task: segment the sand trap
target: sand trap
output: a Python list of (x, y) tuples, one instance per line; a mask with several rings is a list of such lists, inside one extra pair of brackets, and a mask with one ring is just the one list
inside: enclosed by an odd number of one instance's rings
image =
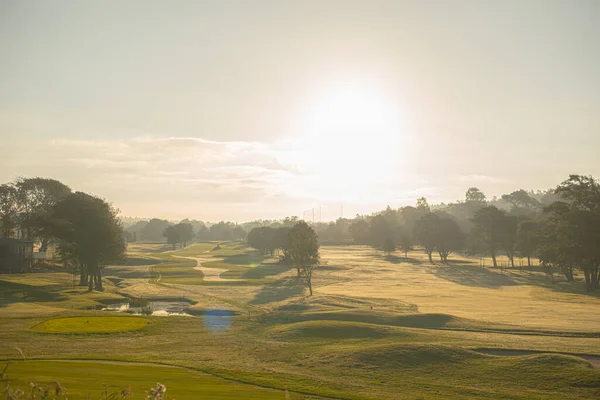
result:
[(204, 276), (204, 281), (219, 281), (224, 282), (247, 281), (244, 279), (235, 279), (221, 278), (220, 275), (228, 270), (227, 269), (217, 268), (211, 268), (203, 267), (202, 263), (214, 261), (219, 261), (212, 257), (188, 257), (172, 255), (174, 256), (172, 257), (195, 260), (197, 264), (194, 269), (202, 272)]

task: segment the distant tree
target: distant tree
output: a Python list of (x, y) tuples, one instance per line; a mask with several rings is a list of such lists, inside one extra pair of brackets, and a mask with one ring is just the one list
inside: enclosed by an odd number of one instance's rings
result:
[(476, 249), (488, 253), (492, 258), (493, 266), (497, 268), (497, 263), (496, 256), (498, 251), (502, 246), (502, 239), (503, 231), (505, 226), (504, 222), (506, 214), (494, 206), (489, 206), (481, 208), (477, 211), (471, 220), (474, 224), (472, 232)]
[(192, 225), (189, 223), (181, 222), (173, 226), (177, 232), (179, 239), (179, 243), (182, 248), (187, 246), (187, 242), (194, 238), (194, 233)]
[(280, 256), (280, 263), (286, 265), (291, 265), (290, 252), (290, 228), (285, 226), (276, 229), (274, 236), (275, 240), (275, 248), (280, 249), (282, 253)]
[(264, 226), (261, 227), (253, 228), (249, 233), (247, 237), (247, 241), (249, 246), (254, 248), (260, 251), (262, 255), (268, 254), (273, 255), (277, 245), (276, 235), (277, 233), (275, 228)]
[(312, 280), (314, 272), (320, 261), (318, 238), (314, 230), (304, 221), (299, 221), (290, 231), (289, 237), (290, 239), (290, 247), (289, 251), (291, 264), (297, 269), (298, 273), (304, 284), (308, 287), (311, 297), (313, 293), (312, 284)]
[(93, 288), (102, 291), (102, 270), (108, 265), (124, 260), (126, 245), (123, 237), (122, 226), (117, 216), (118, 211), (102, 199), (81, 192), (77, 192), (68, 196), (53, 206), (49, 214), (44, 221), (44, 234), (57, 238), (59, 242), (57, 247), (59, 255), (65, 260), (76, 261), (80, 268), (80, 284), (89, 286), (90, 292)]
[(195, 238), (197, 241), (204, 242), (210, 241), (210, 231), (206, 225), (204, 223), (200, 222), (195, 230)]
[(221, 221), (217, 223), (210, 226), (210, 230), (211, 240), (216, 240), (223, 241), (234, 240), (234, 235), (235, 223)]
[(417, 207), (415, 207), (419, 210), (422, 210), (422, 212), (427, 213), (431, 211), (427, 200), (425, 197), (421, 197), (417, 199)]
[(245, 240), (247, 235), (247, 233), (240, 225), (236, 225), (232, 233), (234, 239), (237, 240)]
[(387, 238), (384, 242), (382, 248), (383, 251), (389, 256), (390, 256), (392, 252), (396, 250), (396, 245), (392, 239), (391, 238)]
[(167, 241), (168, 244), (172, 245), (174, 251), (176, 249), (177, 243), (178, 245), (181, 241), (180, 235), (178, 229), (173, 225), (166, 227), (163, 233), (163, 236), (166, 237)]
[(531, 267), (531, 258), (535, 253), (539, 246), (539, 236), (541, 227), (541, 223), (539, 221), (531, 220), (524, 220), (519, 222), (517, 229), (517, 250), (520, 255), (527, 258), (527, 263), (528, 267)]
[(509, 194), (502, 195), (502, 199), (511, 205), (511, 214), (516, 216), (523, 217), (533, 217), (541, 208), (541, 203), (530, 195), (531, 194), (526, 191), (522, 189), (521, 190), (515, 191)]
[(130, 243), (135, 241), (134, 238), (134, 234), (131, 233), (131, 232), (124, 230), (123, 231), (123, 237), (126, 243)]
[(370, 222), (369, 237), (369, 244), (373, 247), (377, 249), (382, 247), (383, 243), (388, 239), (393, 237), (393, 233), (389, 222), (384, 216), (380, 214), (375, 216)]
[(479, 189), (475, 187), (471, 187), (466, 191), (465, 196), (465, 200), (468, 204), (469, 202), (476, 203), (485, 203), (486, 201), (486, 197), (484, 193)]
[(141, 230), (142, 241), (159, 242), (163, 240), (163, 234), (166, 228), (170, 225), (168, 221), (155, 218), (152, 218)]
[(363, 219), (359, 219), (349, 225), (349, 231), (353, 238), (354, 244), (362, 245), (369, 244), (369, 229), (370, 231), (369, 223)]
[(402, 234), (399, 239), (398, 246), (400, 250), (404, 253), (404, 258), (407, 259), (407, 253), (412, 250), (412, 239), (410, 235), (406, 234)]
[(503, 224), (501, 235), (501, 244), (510, 262), (512, 267), (514, 268), (514, 257), (517, 252), (518, 240), (518, 226), (519, 220), (516, 216), (512, 215), (505, 215), (502, 222)]
[(424, 249), (431, 263), (433, 263), (432, 254), (435, 248), (437, 237), (438, 220), (439, 218), (435, 213), (428, 213), (417, 222), (414, 229), (414, 235), (418, 242)]
[(434, 220), (435, 226), (435, 247), (443, 264), (448, 262), (448, 256), (454, 252), (463, 248), (465, 240), (465, 235), (456, 221), (448, 216), (440, 217)]

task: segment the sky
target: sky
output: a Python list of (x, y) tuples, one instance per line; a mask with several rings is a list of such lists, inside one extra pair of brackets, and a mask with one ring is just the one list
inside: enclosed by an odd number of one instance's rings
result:
[(460, 200), (469, 186), (480, 187), (490, 198), (519, 189), (548, 189), (574, 173), (600, 176), (597, 154), (600, 141), (600, 1), (507, 0), (503, 1), (349, 1), (221, 1), (41, 1), (0, 0), (0, 184), (21, 176), (54, 177), (76, 189), (108, 199), (128, 217), (243, 221), (307, 215), (305, 211), (320, 208), (323, 220), (412, 204), (423, 195), (432, 203)]

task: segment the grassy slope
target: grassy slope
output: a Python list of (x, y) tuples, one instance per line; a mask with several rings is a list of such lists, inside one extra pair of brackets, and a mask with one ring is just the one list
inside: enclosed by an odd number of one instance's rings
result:
[[(317, 273), (315, 297), (305, 298), (293, 277), (293, 271), (278, 270), (266, 260), (258, 265), (242, 254), (247, 250), (226, 245), (220, 263), (245, 266), (248, 271), (265, 274), (260, 268), (271, 272), (278, 282), (262, 285), (152, 285), (135, 273), (145, 265), (111, 269), (115, 279), (123, 279), (102, 294), (70, 293), (49, 276), (30, 289), (39, 293), (18, 304), (39, 306), (38, 312), (18, 314), (12, 306), (18, 297), (0, 305), (0, 340), (8, 346), (0, 347), (0, 358), (31, 357), (40, 358), (83, 358), (161, 362), (191, 367), (237, 380), (321, 395), (352, 399), (402, 398), (600, 398), (600, 373), (582, 359), (553, 354), (501, 357), (473, 352), (474, 348), (508, 348), (575, 353), (600, 353), (600, 339), (591, 337), (563, 337), (563, 333), (596, 334), (599, 328), (590, 304), (598, 301), (597, 297), (584, 295), (561, 283), (554, 287), (545, 284), (537, 274), (480, 270), (476, 260), (461, 259), (453, 267), (429, 265), (420, 254), (413, 253), (409, 262), (376, 256), (370, 250), (357, 247), (334, 247), (322, 249), (325, 266)], [(79, 335), (75, 341), (67, 335), (52, 335), (37, 333), (29, 329), (45, 319), (44, 307), (49, 304), (69, 315), (98, 315), (96, 311), (68, 310), (74, 306), (98, 302), (97, 296), (118, 296), (122, 294), (142, 293), (146, 296), (185, 296), (197, 302), (197, 308), (219, 307), (253, 312), (250, 317), (244, 312), (233, 318), (231, 328), (224, 332), (214, 332), (207, 317), (148, 317), (153, 323), (142, 331), (117, 333), (108, 335)], [(135, 258), (165, 257), (171, 253), (152, 252), (153, 247), (140, 247)], [(14, 277), (12, 284), (25, 285), (33, 280), (31, 276)], [(198, 249), (191, 248), (187, 252), (196, 256)], [(582, 322), (587, 312), (588, 325)]]

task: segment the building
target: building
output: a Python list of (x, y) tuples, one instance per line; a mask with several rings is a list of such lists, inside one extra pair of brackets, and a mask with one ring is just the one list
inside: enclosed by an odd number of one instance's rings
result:
[(33, 242), (29, 240), (6, 238), (0, 238), (0, 273), (19, 273), (31, 271), (33, 256)]

